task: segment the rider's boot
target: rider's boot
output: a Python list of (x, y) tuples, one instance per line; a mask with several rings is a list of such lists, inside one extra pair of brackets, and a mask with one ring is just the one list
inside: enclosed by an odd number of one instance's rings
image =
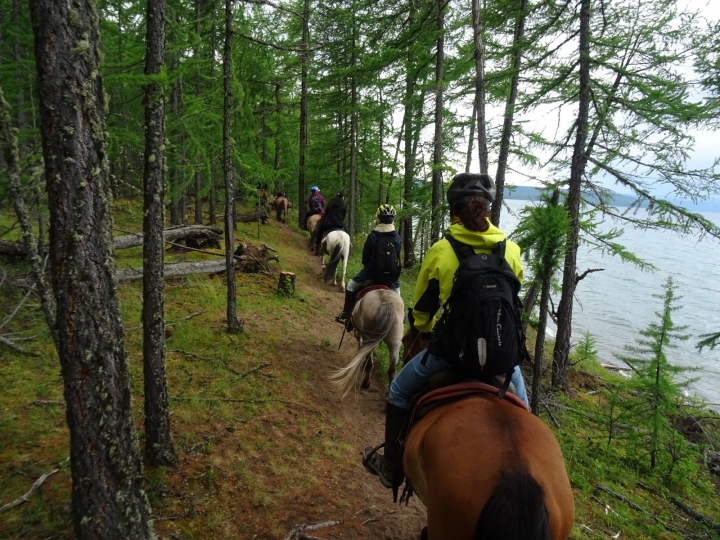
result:
[[(342, 312), (337, 316), (335, 320), (340, 323), (347, 326), (348, 320), (351, 314), (355, 303), (355, 299), (357, 295), (357, 291), (346, 290), (345, 297), (344, 306)], [(353, 328), (348, 328), (346, 329), (350, 330)]]
[(404, 479), (402, 464), (402, 449), (401, 439), (408, 415), (408, 410), (388, 403), (386, 413), (384, 456), (373, 452), (373, 448), (367, 446), (363, 453), (363, 464), (368, 471), (378, 476), (384, 487), (393, 489), (394, 495)]

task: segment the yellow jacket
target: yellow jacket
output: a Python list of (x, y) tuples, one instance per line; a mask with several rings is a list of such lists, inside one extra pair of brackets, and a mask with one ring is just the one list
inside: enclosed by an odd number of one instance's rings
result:
[[(430, 332), (440, 315), (439, 310), (451, 293), (455, 271), (459, 265), (459, 261), (449, 241), (444, 238), (437, 242), (429, 249), (423, 262), (417, 279), (413, 312), (415, 322), (414, 326), (421, 332)], [(476, 253), (490, 253), (496, 244), (506, 238), (505, 234), (492, 224), (483, 232), (474, 232), (465, 228), (461, 223), (450, 225), (449, 232), (453, 238), (472, 247)], [(506, 243), (505, 258), (522, 284), (523, 270), (520, 257), (520, 248), (509, 239)]]

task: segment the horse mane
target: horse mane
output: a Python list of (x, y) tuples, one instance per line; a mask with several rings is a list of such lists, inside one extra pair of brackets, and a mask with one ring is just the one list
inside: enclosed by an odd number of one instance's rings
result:
[(535, 479), (524, 468), (516, 468), (506, 472), (495, 487), (478, 520), (473, 539), (478, 540), (485, 540), (501, 538), (505, 540), (548, 540), (552, 539), (543, 489)]

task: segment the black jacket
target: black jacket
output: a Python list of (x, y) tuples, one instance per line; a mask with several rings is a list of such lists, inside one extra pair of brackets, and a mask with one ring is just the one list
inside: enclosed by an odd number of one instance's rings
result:
[(344, 222), (347, 210), (344, 200), (336, 197), (331, 200), (326, 209), (324, 218), (323, 219), (323, 229), (327, 230), (331, 228), (344, 228)]

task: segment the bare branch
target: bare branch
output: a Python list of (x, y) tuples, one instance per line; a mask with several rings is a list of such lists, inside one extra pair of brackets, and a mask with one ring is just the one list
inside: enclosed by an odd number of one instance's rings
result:
[[(28, 501), (39, 489), (45, 482), (49, 478), (61, 470), (62, 463), (60, 467), (42, 475), (42, 476), (38, 478), (27, 493), (14, 501), (0, 507), (0, 514), (8, 511)], [(63, 463), (63, 464), (69, 460), (68, 457)]]

